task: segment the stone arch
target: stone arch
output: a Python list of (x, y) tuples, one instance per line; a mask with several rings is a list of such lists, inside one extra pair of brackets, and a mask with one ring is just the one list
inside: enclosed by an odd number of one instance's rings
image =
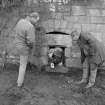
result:
[[(71, 51), (72, 43), (71, 37), (70, 34), (74, 29), (81, 29), (81, 25), (76, 23), (71, 23), (71, 17), (69, 17), (65, 19), (50, 19), (46, 21), (43, 21), (41, 24), (41, 25), (45, 30), (46, 31), (45, 35), (43, 35), (44, 40), (45, 38), (44, 44), (43, 42), (40, 48), (41, 53), (40, 57), (36, 58), (39, 59), (35, 62), (40, 62), (36, 65), (47, 65), (48, 63), (48, 51), (51, 45), (52, 46), (62, 46), (66, 49), (64, 51), (66, 52), (64, 54), (65, 58), (65, 64), (67, 67), (71, 65), (72, 65)], [(74, 61), (73, 62), (74, 64)]]
[(78, 29), (76, 30), (81, 30), (81, 25), (76, 23), (71, 23), (70, 19), (71, 21), (71, 18), (67, 18), (69, 19), (50, 19), (46, 21), (42, 22), (42, 26), (45, 28), (46, 32), (57, 31), (66, 33), (70, 34), (73, 30)]

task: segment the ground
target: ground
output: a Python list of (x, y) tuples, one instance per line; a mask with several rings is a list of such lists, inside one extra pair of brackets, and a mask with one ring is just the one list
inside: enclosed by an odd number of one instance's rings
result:
[(5, 70), (1, 70), (3, 69), (1, 67), (0, 78), (0, 105), (105, 105), (105, 71), (103, 71), (97, 75), (97, 78), (95, 86), (89, 89), (84, 89), (85, 84), (80, 85), (76, 85), (74, 82), (81, 79), (81, 74), (82, 74), (81, 70), (77, 69), (70, 69), (68, 74), (54, 73), (38, 72), (38, 70), (37, 69), (31, 70), (30, 71), (28, 67), (27, 70), (24, 83), (24, 87), (20, 88), (22, 89), (17, 88), (15, 83), (16, 83), (18, 72), (18, 65), (8, 64)]

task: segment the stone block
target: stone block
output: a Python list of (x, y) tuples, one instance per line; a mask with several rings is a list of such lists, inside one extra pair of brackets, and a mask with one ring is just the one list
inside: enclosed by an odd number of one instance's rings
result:
[(50, 35), (46, 35), (47, 39), (47, 40), (46, 44), (51, 45), (62, 45), (67, 47), (71, 47), (72, 43), (71, 36), (69, 35), (59, 35), (61, 34), (57, 35), (59, 34), (55, 35), (51, 34)]
[(63, 35), (62, 40), (61, 38), (60, 43), (64, 43), (62, 44), (67, 47), (71, 47), (72, 45), (72, 40), (70, 35)]
[(97, 25), (95, 24), (82, 24), (82, 31), (88, 32), (93, 31), (98, 31), (96, 29)]
[(81, 56), (81, 52), (79, 47), (77, 46), (72, 46), (71, 49), (71, 57), (74, 58), (80, 58)]
[(103, 9), (102, 12), (102, 16), (105, 16), (105, 9)]
[(65, 57), (71, 57), (71, 47), (67, 47), (66, 49), (65, 47)]
[[(58, 73), (56, 72), (61, 73), (67, 73), (68, 72), (68, 68), (63, 66), (58, 66), (60, 65), (56, 66), (55, 68), (52, 68), (48, 66), (46, 67), (46, 71), (49, 72), (55, 72)], [(49, 105), (49, 104), (48, 103), (48, 105)]]
[(61, 22), (60, 27), (60, 29), (65, 29), (67, 26), (67, 22), (68, 21), (64, 20), (59, 21)]
[(80, 49), (78, 45), (76, 44), (77, 45), (72, 45), (71, 50), (73, 52), (80, 52)]
[(64, 17), (65, 20), (71, 23), (82, 23), (80, 24), (84, 23), (82, 24), (86, 23), (90, 23), (90, 16), (66, 16), (68, 17)]
[(96, 26), (96, 30), (95, 31), (99, 33), (100, 31), (100, 33), (105, 32), (105, 25), (103, 24), (97, 24)]
[(101, 6), (100, 7), (104, 9), (105, 9), (105, 0), (102, 0), (101, 2)]
[(74, 23), (82, 23), (80, 24), (85, 23), (90, 23), (90, 16), (72, 16), (68, 17), (65, 17), (65, 21), (66, 20), (71, 23), (73, 22)]
[(46, 46), (42, 47), (41, 48), (41, 56), (47, 56), (48, 51), (48, 47)]
[(81, 29), (82, 25), (78, 23), (68, 22), (66, 29), (63, 29), (66, 31), (70, 33), (75, 30), (81, 31)]
[(50, 21), (44, 21), (46, 22), (42, 22), (42, 26), (45, 28), (46, 32), (48, 32), (52, 30), (52, 27), (48, 26), (53, 23)]
[(52, 45), (56, 44), (56, 42), (55, 35), (51, 34), (50, 35), (49, 34), (45, 35), (45, 36), (47, 40), (45, 43), (47, 44), (45, 45)]
[(71, 57), (74, 58), (80, 58), (81, 56), (81, 52), (80, 51), (78, 52), (73, 52), (72, 50), (71, 55)]
[(93, 32), (89, 32), (99, 41), (102, 42), (102, 33)]
[(46, 56), (43, 56), (39, 57), (39, 65), (41, 66), (49, 64), (48, 63), (48, 57)]
[(82, 24), (82, 31), (86, 31), (91, 32), (89, 31), (100, 33), (105, 33), (105, 25), (103, 24)]
[(78, 22), (76, 23), (80, 23), (83, 24), (88, 23), (86, 24), (90, 23), (90, 17), (88, 16), (78, 16)]
[(64, 19), (71, 23), (77, 23), (78, 21), (78, 17), (76, 16), (69, 16), (71, 17), (67, 17)]
[(65, 15), (64, 14), (63, 19), (69, 22), (71, 16), (69, 15)]
[(70, 6), (65, 5), (61, 6), (63, 5), (60, 6), (60, 4), (57, 9), (57, 11), (65, 13), (63, 12), (67, 13), (68, 11), (70, 14)]
[(94, 16), (90, 17), (90, 23), (100, 24), (104, 24), (105, 22), (105, 17), (97, 17)]
[(69, 34), (70, 34), (73, 30), (74, 23), (72, 23), (68, 21), (67, 24), (68, 22), (67, 26), (63, 31)]
[(66, 67), (72, 67), (81, 68), (82, 67), (81, 60), (80, 58), (76, 59), (78, 58), (75, 59), (71, 57), (72, 58), (66, 58)]
[(71, 22), (67, 21), (68, 25), (67, 23), (67, 29), (70, 29), (71, 30), (74, 24), (75, 23)]
[(73, 30), (76, 30), (81, 31), (81, 26), (82, 28), (81, 24), (76, 23), (74, 24), (73, 25)]
[(63, 12), (63, 19), (67, 18), (65, 17), (70, 17), (71, 15), (71, 13), (69, 12)]
[[(54, 29), (54, 26), (55, 22), (54, 21), (56, 20), (52, 19), (49, 19), (47, 22), (50, 28)], [(46, 27), (46, 26), (45, 25), (45, 27)]]
[(82, 24), (82, 31), (88, 32), (92, 32), (90, 31), (100, 33), (105, 32), (105, 25), (103, 24)]
[(101, 9), (87, 9), (87, 16), (102, 16), (102, 14)]
[(78, 16), (82, 15), (86, 15), (86, 7), (84, 6), (72, 6), (71, 15), (77, 15), (75, 16), (80, 15)]
[(81, 31), (82, 26), (80, 25), (82, 24), (72, 23), (74, 24), (70, 23), (70, 25), (68, 22), (67, 29), (66, 27), (63, 31), (69, 34), (71, 34), (71, 32), (75, 30), (80, 31)]
[(27, 0), (27, 4), (30, 8), (31, 4), (32, 6), (33, 0)]
[(92, 1), (92, 0), (88, 2), (87, 8), (96, 9), (96, 8), (101, 9), (105, 7), (104, 4), (105, 6), (104, 1), (105, 0), (98, 0)]
[(57, 13), (53, 12), (52, 14), (52, 18), (55, 19), (59, 20), (62, 19), (63, 14), (60, 12)]
[(66, 28), (61, 30), (64, 32), (68, 34), (70, 34), (72, 31), (72, 29), (69, 29), (69, 27)]
[(60, 29), (62, 24), (63, 24), (60, 20), (56, 19), (54, 22), (54, 30), (59, 30)]

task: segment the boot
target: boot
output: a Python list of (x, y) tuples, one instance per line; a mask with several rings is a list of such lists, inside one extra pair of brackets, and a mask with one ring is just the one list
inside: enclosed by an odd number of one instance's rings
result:
[(85, 88), (89, 88), (93, 86), (95, 83), (97, 72), (97, 68), (94, 70), (90, 71), (89, 83), (87, 84)]
[(88, 82), (87, 81), (88, 73), (88, 69), (83, 69), (82, 79), (80, 81), (76, 82), (76, 84), (80, 84)]

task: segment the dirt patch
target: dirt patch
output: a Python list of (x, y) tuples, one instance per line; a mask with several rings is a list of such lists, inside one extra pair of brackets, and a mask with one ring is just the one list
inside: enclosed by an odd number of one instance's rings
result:
[(105, 78), (104, 74), (98, 76), (97, 79), (96, 83), (94, 87), (90, 89), (84, 89), (85, 84), (79, 85), (77, 85), (74, 83), (75, 81), (80, 79), (81, 77), (81, 71), (79, 70), (73, 69), (70, 70), (69, 74), (51, 73), (41, 73), (36, 70), (38, 69), (35, 69), (31, 71), (28, 69), (26, 73), (24, 84), (24, 87), (20, 89), (17, 88), (15, 83), (16, 83), (18, 72), (18, 65), (16, 68), (16, 65), (11, 65), (6, 68), (7, 69), (0, 73), (0, 105), (105, 105), (105, 91), (104, 86), (105, 88), (104, 81), (105, 83)]

